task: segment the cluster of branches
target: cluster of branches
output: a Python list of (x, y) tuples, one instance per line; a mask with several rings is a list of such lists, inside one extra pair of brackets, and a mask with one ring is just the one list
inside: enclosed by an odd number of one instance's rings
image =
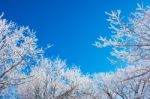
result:
[(59, 59), (53, 60), (43, 59), (41, 62), (40, 66), (35, 68), (31, 75), (34, 75), (33, 79), (30, 81), (20, 85), (17, 88), (18, 97), (21, 99), (148, 99), (150, 95), (150, 83), (149, 78), (150, 74), (147, 74), (137, 77), (134, 76), (141, 75), (144, 71), (142, 67), (137, 67), (129, 66), (123, 69), (119, 69), (114, 73), (115, 72), (103, 73), (99, 73), (89, 76), (91, 75), (83, 75), (78, 68), (74, 68), (68, 69), (65, 62)]
[[(44, 50), (37, 47), (35, 33), (27, 27), (21, 27), (12, 22), (8, 22), (6, 19), (2, 19), (2, 15), (0, 18), (0, 81), (0, 98), (8, 97), (12, 99), (53, 99), (149, 99), (150, 93), (150, 63), (149, 65), (150, 55), (150, 8), (144, 8), (138, 4), (137, 12), (133, 13), (127, 25), (120, 16), (121, 11), (112, 11), (111, 13), (107, 13), (109, 16), (110, 27), (114, 33), (109, 40), (102, 37), (98, 38), (98, 41), (94, 44), (98, 47), (112, 46), (113, 50), (111, 54), (117, 58), (125, 63), (126, 67), (118, 69), (114, 72), (102, 73), (98, 73), (91, 75), (81, 74), (80, 69), (75, 66), (71, 68), (68, 67), (65, 62), (58, 58), (54, 60), (47, 59), (43, 56)], [(15, 90), (13, 94), (9, 91)]]
[[(3, 91), (4, 93), (8, 88), (10, 85), (20, 83), (20, 80), (24, 81), (22, 80), (26, 79), (22, 76), (21, 75), (22, 70), (29, 66), (32, 67), (34, 61), (36, 65), (36, 62), (37, 57), (39, 57), (42, 52), (42, 50), (38, 49), (36, 43), (37, 40), (33, 32), (27, 27), (21, 27), (12, 22), (8, 22), (6, 19), (2, 19), (3, 14), (0, 17), (0, 95), (3, 95)], [(21, 76), (18, 76), (19, 75)]]
[[(126, 67), (133, 68), (131, 70), (127, 68), (124, 68), (125, 71), (127, 69), (127, 72), (123, 81), (129, 81), (129, 82), (133, 80), (138, 83), (136, 86), (137, 87), (135, 91), (138, 93), (140, 89), (141, 92), (140, 99), (146, 99), (150, 98), (148, 95), (150, 94), (150, 87), (149, 89), (150, 81), (150, 63), (149, 65), (150, 57), (150, 12), (150, 8), (148, 7), (144, 8), (143, 5), (139, 5), (138, 3), (138, 8), (137, 8), (135, 13), (132, 13), (131, 17), (129, 18), (127, 22), (121, 17), (121, 11), (119, 10), (108, 13), (107, 12), (105, 13), (109, 15), (108, 21), (110, 22), (110, 27), (108, 27), (112, 30), (113, 34), (109, 39), (105, 38), (100, 36), (96, 42), (95, 43), (96, 46), (102, 48), (100, 47), (105, 47), (109, 46), (113, 48), (113, 51), (111, 52), (112, 56), (114, 56), (118, 59), (122, 61)], [(143, 88), (145, 87), (145, 85), (148, 90), (143, 92)], [(134, 70), (131, 76), (129, 72), (133, 70)], [(148, 94), (141, 94), (145, 92)], [(133, 83), (130, 84), (133, 85)], [(139, 88), (143, 87), (142, 88), (142, 89)], [(132, 92), (131, 90), (130, 93)]]

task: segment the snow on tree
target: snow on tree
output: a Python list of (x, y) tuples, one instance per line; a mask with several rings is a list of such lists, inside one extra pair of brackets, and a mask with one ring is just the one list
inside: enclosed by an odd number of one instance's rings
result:
[(33, 63), (36, 58), (38, 54), (36, 53), (41, 53), (42, 49), (41, 51), (37, 49), (37, 45), (36, 42), (37, 40), (35, 36), (35, 33), (28, 28), (29, 27), (19, 26), (12, 22), (8, 22), (7, 20), (2, 18), (3, 15), (1, 15), (0, 18), (0, 57), (1, 55), (0, 60), (0, 95), (3, 95), (3, 91), (4, 93), (7, 89), (9, 85), (14, 84), (22, 79), (22, 80), (26, 78), (21, 78), (20, 73), (23, 69), (24, 68), (28, 66), (30, 67), (31, 66), (36, 63)]
[(149, 63), (150, 57), (150, 18), (150, 8), (148, 7), (144, 9), (143, 6), (139, 5), (138, 6), (137, 11), (134, 13), (132, 13), (132, 17), (131, 18), (130, 17), (128, 22), (124, 22), (123, 19), (120, 14), (121, 14), (121, 10), (113, 11), (110, 13), (105, 13), (109, 15), (109, 19), (107, 19), (110, 23), (110, 29), (112, 30), (113, 34), (110, 39), (107, 39), (100, 36), (95, 44), (98, 47), (102, 47), (111, 46), (113, 47), (113, 51), (111, 54), (117, 58), (121, 60), (126, 62), (128, 66), (129, 65), (142, 66), (142, 67), (147, 69), (145, 69), (145, 73), (149, 73), (150, 69)]
[(144, 9), (143, 8), (143, 7), (139, 5), (139, 8), (137, 8), (137, 12), (131, 14), (134, 15), (130, 18), (128, 23), (126, 24), (120, 16), (121, 12), (120, 10), (114, 11), (111, 12), (113, 13), (106, 13), (110, 16), (108, 20), (110, 23), (110, 29), (112, 29), (113, 33), (114, 33), (111, 38), (111, 39), (108, 40), (102, 37), (101, 37), (98, 39), (104, 43), (96, 42), (96, 45), (98, 45), (98, 47), (113, 46), (114, 46), (114, 50), (112, 53), (112, 55), (116, 56), (117, 58), (125, 60), (129, 62), (135, 63), (139, 65), (140, 64), (138, 63), (143, 64), (149, 60), (149, 54), (147, 54), (149, 50), (149, 37), (150, 31), (149, 33), (150, 27), (149, 29), (150, 15), (149, 17), (150, 12), (150, 8)]
[[(110, 17), (107, 19), (110, 23), (110, 27), (108, 27), (112, 30), (113, 34), (109, 39), (100, 36), (96, 42), (95, 43), (96, 46), (101, 48), (102, 47), (112, 46), (113, 50), (111, 54), (111, 55), (126, 63), (122, 63), (127, 66), (121, 72), (118, 68), (115, 74), (115, 77), (112, 78), (112, 80), (110, 79), (109, 83), (105, 82), (102, 84), (105, 88), (104, 87), (105, 91), (107, 89), (108, 90), (104, 92), (111, 98), (114, 99), (114, 93), (119, 95), (124, 99), (132, 98), (141, 99), (148, 99), (150, 95), (150, 86), (149, 88), (150, 80), (150, 63), (149, 65), (150, 57), (150, 9), (149, 7), (143, 8), (144, 7), (138, 4), (138, 7), (135, 13), (132, 13), (132, 15), (129, 19), (128, 21), (124, 21), (124, 17), (121, 17), (121, 10), (113, 11), (110, 13), (105, 12)], [(119, 81), (118, 81), (114, 79), (123, 79)], [(112, 82), (116, 81), (114, 82), (116, 82), (115, 86)], [(104, 81), (108, 78), (104, 77)], [(109, 76), (113, 76), (111, 73)], [(98, 78), (101, 79), (102, 77)], [(121, 77), (118, 76), (121, 75)]]
[[(149, 65), (150, 57), (150, 7), (144, 8), (139, 5), (135, 13), (133, 13), (128, 22), (124, 21), (120, 14), (121, 14), (121, 10), (113, 11), (110, 13), (105, 13), (109, 15), (110, 28), (114, 34), (108, 39), (101, 37), (99, 37), (97, 42), (94, 44), (98, 47), (103, 47), (112, 46), (113, 50), (111, 54), (117, 58), (125, 63), (126, 67), (122, 68), (117, 68), (115, 72), (101, 73), (97, 73), (93, 75), (86, 75), (81, 73), (80, 69), (75, 66), (71, 68), (67, 66), (66, 62), (58, 58), (54, 60), (46, 59), (43, 54), (41, 54), (44, 50), (39, 50), (36, 43), (37, 40), (34, 33), (29, 28), (25, 27), (21, 27), (12, 22), (9, 22), (5, 19), (0, 18), (0, 55), (4, 57), (0, 57), (0, 94), (2, 95), (8, 89), (9, 85), (15, 84), (17, 98), (26, 99), (150, 99), (150, 63)], [(32, 71), (28, 74), (25, 73), (24, 75), (21, 73), (25, 67), (30, 67), (33, 65)]]
[[(141, 99), (149, 99), (150, 94), (149, 91), (150, 89), (149, 84), (149, 75), (145, 75), (132, 79), (127, 79), (134, 76), (135, 75), (137, 75), (137, 73), (136, 71), (142, 72), (138, 70), (142, 69), (142, 67), (141, 67), (139, 67), (129, 66), (122, 69), (117, 69), (117, 71), (116, 72), (102, 73), (98, 73), (94, 75), (93, 83), (95, 87), (96, 92), (94, 93), (99, 92), (96, 96), (97, 96), (101, 99), (101, 98), (104, 99), (138, 99), (135, 97), (139, 97)], [(101, 93), (103, 94), (98, 94)]]
[(92, 99), (87, 97), (93, 97), (89, 90), (90, 83), (91, 81), (88, 76), (82, 75), (81, 74), (80, 70), (76, 68), (71, 68), (73, 69), (66, 68), (66, 63), (63, 61), (59, 59), (51, 60), (45, 58), (41, 60), (41, 64), (37, 67), (35, 68), (31, 74), (32, 75), (34, 76), (32, 80), (18, 86), (18, 96), (22, 97), (20, 98), (23, 99), (80, 99), (78, 98), (87, 99)]

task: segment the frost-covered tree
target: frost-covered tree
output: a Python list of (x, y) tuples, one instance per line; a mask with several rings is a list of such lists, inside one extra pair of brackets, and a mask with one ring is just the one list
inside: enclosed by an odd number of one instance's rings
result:
[(120, 16), (121, 12), (120, 10), (114, 11), (113, 11), (110, 13), (105, 13), (109, 15), (109, 18), (107, 19), (110, 23), (110, 27), (108, 27), (112, 30), (113, 34), (110, 39), (107, 39), (100, 36), (95, 44), (98, 48), (99, 47), (113, 46), (113, 51), (111, 54), (119, 59), (123, 60), (121, 61), (126, 61), (127, 63), (131, 63), (135, 65), (143, 65), (147, 66), (150, 59), (150, 53), (149, 55), (150, 47), (150, 8), (148, 7), (144, 9), (142, 6), (138, 5), (137, 11), (134, 13), (132, 13), (132, 15), (129, 19), (129, 21), (125, 22), (123, 20), (124, 18)]
[[(143, 6), (139, 5), (135, 13), (132, 13), (131, 17), (128, 20), (124, 20), (124, 17), (121, 17), (121, 10), (113, 11), (110, 13), (105, 13), (109, 15), (109, 18), (107, 19), (110, 23), (110, 27), (109, 27), (112, 31), (113, 32), (112, 37), (108, 39), (100, 36), (96, 42), (95, 41), (95, 45), (98, 47), (105, 47), (110, 46), (114, 49), (113, 50), (111, 54), (123, 62), (123, 65), (127, 65), (126, 66), (120, 73), (119, 69), (115, 72), (115, 77), (111, 74), (104, 76), (104, 80), (100, 80), (102, 81), (106, 81), (107, 82), (101, 82), (102, 88), (101, 88), (107, 95), (110, 99), (114, 99), (116, 95), (119, 96), (124, 99), (136, 98), (137, 99), (146, 99), (150, 98), (149, 96), (150, 92), (150, 86), (149, 88), (150, 82), (150, 62), (149, 64), (150, 58), (150, 9), (149, 7), (143, 8)], [(107, 76), (109, 77), (110, 76), (109, 80), (107, 81)], [(101, 75), (99, 79), (102, 79)]]
[(109, 40), (105, 38), (100, 37), (96, 43), (95, 42), (96, 46), (101, 47), (112, 46), (113, 50), (112, 55), (124, 62), (125, 68), (118, 68), (115, 72), (101, 73), (97, 73), (93, 75), (86, 75), (82, 74), (78, 68), (68, 68), (67, 64), (63, 61), (61, 59), (51, 60), (43, 57), (39, 60), (39, 64), (35, 67), (29, 76), (33, 76), (30, 80), (22, 84), (17, 86), (18, 97), (22, 99), (149, 99), (150, 93), (150, 77), (149, 56), (150, 58), (149, 51), (150, 50), (149, 46), (150, 24), (149, 26), (150, 20), (150, 8), (144, 8), (141, 6), (139, 4), (136, 13), (132, 13), (132, 17), (129, 19), (128, 23), (124, 22), (120, 15), (121, 11), (112, 11), (112, 13), (107, 13), (109, 16), (110, 27), (114, 33)]
[[(140, 72), (141, 67), (137, 67), (139, 68), (132, 66), (130, 66), (122, 69), (117, 69), (117, 71), (116, 72), (102, 73), (98, 73), (93, 76), (93, 84), (95, 87), (96, 92), (94, 92), (98, 94), (95, 95), (97, 96), (101, 99), (139, 99), (149, 99), (150, 94), (149, 79), (148, 80), (149, 75), (147, 75), (141, 76), (133, 79), (127, 79), (133, 77), (135, 75), (137, 75), (137, 69)], [(97, 93), (98, 91), (99, 93)]]
[[(9, 22), (1, 16), (0, 19), (0, 56), (1, 54), (0, 61), (0, 98), (14, 98), (13, 94), (15, 94), (15, 98), (17, 97), (23, 99), (62, 99), (67, 98), (78, 99), (82, 97), (84, 99), (91, 99), (91, 97), (95, 97), (92, 94), (92, 89), (90, 89), (91, 80), (88, 75), (83, 75), (78, 68), (73, 68), (69, 69), (64, 61), (63, 61), (59, 59), (54, 60), (50, 60), (46, 58), (44, 58), (42, 49), (38, 49), (36, 42), (37, 40), (35, 36), (35, 33), (32, 31), (27, 27), (19, 26), (13, 22)], [(31, 67), (33, 67), (31, 71), (29, 71)]]
[(15, 84), (21, 80), (23, 80), (26, 78), (19, 76), (21, 72), (22, 71), (27, 67), (29, 68), (37, 62), (33, 61), (38, 57), (38, 53), (41, 53), (42, 50), (38, 50), (36, 42), (37, 40), (35, 36), (35, 33), (28, 28), (29, 27), (19, 26), (13, 22), (9, 22), (5, 19), (2, 18), (2, 16), (0, 16), (0, 96), (4, 94), (2, 93), (5, 92), (11, 84)]
[(100, 36), (95, 44), (98, 48), (99, 47), (113, 46), (113, 51), (111, 54), (119, 59), (126, 62), (127, 65), (130, 65), (141, 66), (148, 69), (145, 69), (145, 73), (149, 73), (150, 69), (149, 63), (150, 57), (150, 23), (150, 8), (148, 7), (144, 9), (142, 6), (138, 5), (137, 11), (134, 13), (132, 13), (132, 17), (130, 18), (129, 19), (128, 23), (124, 22), (122, 17), (120, 16), (121, 12), (120, 10), (114, 11), (110, 12), (112, 13), (106, 13), (109, 15), (109, 19), (108, 20), (110, 23), (110, 28), (113, 32), (114, 33), (109, 40)]
[[(7, 91), (9, 95), (8, 89), (15, 90), (16, 97), (19, 99), (150, 99), (150, 63), (149, 65), (150, 57), (150, 7), (144, 8), (142, 6), (138, 5), (137, 11), (129, 18), (129, 21), (124, 20), (120, 15), (121, 11), (119, 10), (108, 13), (109, 17), (108, 21), (110, 22), (110, 28), (114, 34), (108, 39), (101, 37), (99, 37), (97, 42), (94, 44), (98, 47), (104, 47), (109, 46), (113, 47), (112, 55), (121, 60), (126, 67), (122, 68), (117, 68), (115, 72), (101, 73), (97, 73), (93, 75), (86, 75), (81, 73), (80, 69), (75, 66), (69, 67), (66, 62), (58, 58), (54, 60), (49, 59), (44, 57), (43, 50), (39, 50), (36, 43), (37, 40), (34, 33), (27, 27), (21, 27), (12, 22), (9, 22), (5, 19), (0, 18), (0, 74), (0, 97)], [(27, 72), (30, 67), (33, 67), (31, 71)]]
[(41, 60), (41, 62), (38, 67), (37, 67), (32, 71), (31, 75), (33, 75), (33, 77), (31, 81), (25, 83), (18, 86), (18, 96), (22, 99), (82, 99), (90, 99), (93, 97), (90, 91), (90, 85), (91, 81), (88, 76), (84, 75), (81, 74), (80, 70), (76, 68), (71, 68), (73, 69), (66, 68), (66, 63), (63, 61), (59, 59), (51, 60), (45, 58)]

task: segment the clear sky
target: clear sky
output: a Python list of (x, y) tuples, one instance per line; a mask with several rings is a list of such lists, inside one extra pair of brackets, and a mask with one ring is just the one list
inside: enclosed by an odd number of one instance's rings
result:
[(105, 48), (99, 49), (93, 46), (92, 45), (99, 35), (107, 36), (111, 34), (108, 28), (108, 22), (106, 21), (107, 17), (105, 14), (106, 10), (108, 12), (112, 10), (116, 10), (118, 9), (122, 10), (123, 16), (129, 16), (130, 12), (134, 12), (137, 4), (142, 2), (145, 6), (146, 5), (150, 4), (150, 0), (0, 0), (0, 13), (3, 12), (5, 13), (4, 18), (11, 20), (15, 22), (19, 25), (23, 25), (28, 26), (32, 29), (38, 33), (36, 33), (38, 40), (39, 38), (38, 45), (41, 46), (46, 46), (47, 43), (50, 43), (54, 45), (53, 47), (46, 51), (46, 56), (52, 58), (59, 56), (61, 59), (66, 59), (68, 64), (74, 64), (80, 66), (81, 70), (85, 73), (89, 73), (111, 71), (116, 68), (110, 64), (106, 57), (110, 57), (110, 53), (111, 49), (109, 48)]

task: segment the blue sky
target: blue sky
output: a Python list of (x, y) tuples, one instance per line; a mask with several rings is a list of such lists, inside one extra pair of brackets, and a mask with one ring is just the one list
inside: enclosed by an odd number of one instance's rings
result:
[(110, 53), (111, 49), (109, 48), (105, 48), (99, 49), (93, 46), (92, 45), (99, 35), (108, 36), (112, 33), (108, 28), (108, 22), (106, 21), (107, 17), (105, 14), (106, 10), (108, 12), (112, 10), (116, 10), (118, 9), (122, 10), (122, 16), (129, 16), (130, 12), (134, 12), (137, 4), (142, 2), (145, 6), (146, 5), (150, 4), (150, 0), (0, 0), (0, 13), (3, 12), (5, 13), (4, 18), (11, 20), (15, 22), (19, 25), (23, 25), (28, 26), (32, 29), (38, 33), (36, 33), (38, 40), (39, 38), (38, 45), (41, 46), (46, 46), (47, 42), (53, 44), (54, 46), (48, 50), (47, 49), (46, 56), (52, 58), (59, 56), (61, 59), (66, 59), (68, 64), (78, 65), (84, 73), (89, 73), (102, 72), (111, 71), (116, 68), (110, 64), (106, 57), (110, 57)]

